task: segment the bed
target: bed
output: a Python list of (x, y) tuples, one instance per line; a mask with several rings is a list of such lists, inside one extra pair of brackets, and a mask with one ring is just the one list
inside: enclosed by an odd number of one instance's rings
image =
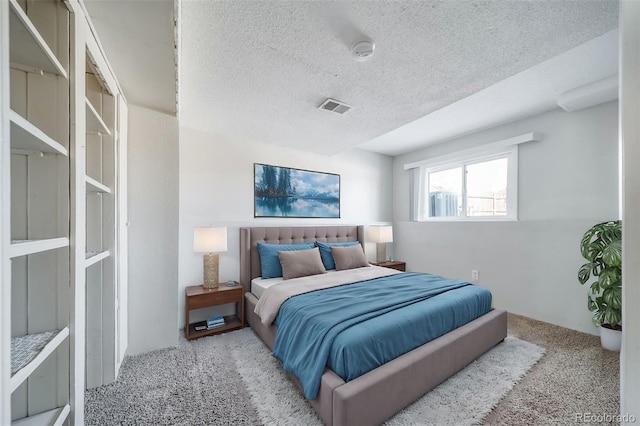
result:
[[(317, 397), (309, 402), (326, 425), (374, 425), (379, 424), (426, 393), (500, 342), (506, 337), (507, 316), (504, 310), (493, 309), (480, 317), (458, 328), (347, 382), (327, 367), (321, 377)], [(280, 244), (297, 244), (317, 241), (330, 243), (341, 242), (365, 241), (363, 226), (320, 226), (316, 227), (263, 227), (241, 228), (240, 233), (240, 280), (245, 289), (245, 317), (248, 323), (269, 348), (273, 350), (278, 326), (263, 324), (259, 316), (254, 312), (258, 299), (251, 291), (251, 281), (261, 275), (260, 259), (257, 248), (257, 243)], [(300, 382), (294, 376), (289, 377), (302, 389)]]

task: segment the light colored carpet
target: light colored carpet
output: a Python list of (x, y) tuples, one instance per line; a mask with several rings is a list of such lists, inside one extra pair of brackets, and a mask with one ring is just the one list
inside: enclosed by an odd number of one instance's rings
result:
[(585, 413), (614, 416), (619, 415), (619, 371), (620, 367), (619, 353), (606, 350), (602, 348), (598, 337), (513, 314), (508, 315), (508, 334), (546, 348), (545, 355), (483, 421), (486, 425), (511, 425), (515, 424), (543, 426), (553, 424), (572, 425), (584, 423), (576, 420), (576, 414)]
[[(126, 358), (116, 383), (91, 390), (86, 393), (86, 425), (200, 425), (261, 424), (260, 417), (232, 357), (226, 353), (234, 348), (222, 343), (225, 339), (218, 339), (217, 350), (212, 351), (206, 338), (187, 343), (183, 340), (179, 347)], [(619, 354), (602, 349), (598, 337), (516, 315), (508, 314), (508, 335), (539, 345), (546, 349), (545, 355), (498, 404), (483, 420), (484, 425), (527, 425), (576, 424), (576, 413), (589, 413), (614, 415), (619, 413)]]
[[(497, 346), (448, 380), (389, 420), (386, 424), (395, 426), (406, 425), (467, 425), (478, 424), (530, 368), (541, 358), (545, 350), (538, 346), (509, 336), (505, 341)], [(271, 425), (321, 425), (322, 423), (313, 410), (304, 399), (298, 388), (288, 379), (277, 361), (271, 355), (267, 347), (249, 330), (243, 330), (232, 337), (238, 344), (231, 349), (238, 369), (258, 411), (261, 423)]]
[[(203, 338), (188, 342), (183, 339), (179, 347), (126, 358), (117, 383), (86, 391), (86, 424), (91, 425), (214, 425), (233, 424), (272, 425), (313, 425), (322, 423), (300, 392), (286, 376), (266, 347), (249, 328), (227, 334)], [(388, 425), (454, 425), (477, 424), (542, 356), (544, 350), (538, 346), (510, 337), (452, 378), (392, 418)]]

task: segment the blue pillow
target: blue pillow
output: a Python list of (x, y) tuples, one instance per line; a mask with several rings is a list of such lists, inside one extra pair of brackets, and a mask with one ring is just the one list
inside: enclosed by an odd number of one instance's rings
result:
[(280, 251), (289, 251), (313, 249), (316, 245), (313, 243), (308, 243), (284, 245), (260, 243), (257, 243), (257, 247), (260, 257), (262, 279), (281, 277), (283, 276), (281, 264), (277, 252)]
[(344, 247), (358, 245), (360, 244), (359, 241), (344, 242), (332, 243), (327, 243), (316, 241), (316, 245), (319, 247), (321, 258), (326, 270), (336, 269), (335, 261), (331, 252), (331, 247)]

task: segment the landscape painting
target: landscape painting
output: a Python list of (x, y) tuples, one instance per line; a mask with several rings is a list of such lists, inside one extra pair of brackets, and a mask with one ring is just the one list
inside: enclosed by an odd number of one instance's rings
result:
[(255, 163), (254, 168), (254, 217), (321, 218), (340, 218), (340, 175), (296, 169)]

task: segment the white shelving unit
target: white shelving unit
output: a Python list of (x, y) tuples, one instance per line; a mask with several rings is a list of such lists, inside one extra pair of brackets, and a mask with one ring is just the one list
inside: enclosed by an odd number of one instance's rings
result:
[(119, 248), (126, 252), (126, 229), (122, 225), (126, 214), (118, 205), (127, 185), (118, 175), (118, 167), (125, 167), (126, 133), (126, 103), (86, 13), (81, 0), (0, 1), (0, 135), (3, 142), (0, 146), (0, 262), (0, 425), (60, 425), (84, 423), (84, 392), (86, 388), (114, 381), (126, 347), (126, 316), (118, 310), (118, 299), (126, 290), (126, 271), (118, 257)]
[(70, 412), (70, 405), (68, 404), (63, 407), (51, 410), (32, 416), (28, 417), (12, 422), (12, 426), (41, 426), (43, 425), (60, 426), (64, 424), (68, 417)]
[(100, 193), (105, 193), (110, 194), (111, 192), (110, 188), (94, 179), (89, 176), (86, 176), (87, 192)]
[(85, 101), (86, 105), (87, 127), (87, 132), (102, 133), (111, 134), (111, 132), (96, 109), (91, 103), (88, 98)]
[[(53, 331), (26, 335), (12, 338), (11, 344), (12, 348), (12, 375), (10, 381), (11, 392), (15, 391), (61, 344), (65, 341), (69, 334), (69, 328), (66, 327), (59, 331)], [(18, 364), (14, 369), (13, 366), (14, 362)], [(14, 358), (19, 354), (18, 361)]]
[(12, 150), (20, 150), (56, 154), (67, 156), (68, 152), (65, 147), (48, 136), (41, 130), (24, 118), (13, 111), (9, 111), (9, 115), (11, 123), (11, 146)]
[(112, 381), (115, 377), (116, 361), (116, 348), (111, 343), (116, 335), (116, 314), (117, 306), (113, 302), (117, 299), (116, 278), (116, 264), (112, 255), (117, 252), (116, 241), (116, 193), (115, 189), (116, 175), (116, 148), (117, 100), (114, 90), (103, 77), (99, 62), (94, 59), (100, 56), (94, 45), (87, 43), (85, 83), (86, 132), (86, 253), (97, 253), (86, 260), (87, 322), (87, 332), (86, 336), (87, 356), (86, 382), (89, 389)]
[(8, 235), (3, 235), (3, 268), (9, 268), (9, 274), (3, 275), (2, 286), (8, 289), (11, 296), (9, 313), (1, 319), (10, 323), (10, 374), (7, 392), (3, 394), (1, 424), (40, 422), (47, 416), (55, 416), (62, 424), (68, 416), (71, 406), (69, 377), (72, 366), (70, 358), (70, 319), (72, 299), (69, 287), (70, 247), (69, 207), (70, 201), (70, 130), (69, 33), (70, 12), (63, 3), (54, 0), (39, 2), (21, 2), (11, 0), (2, 3), (3, 13), (9, 15), (9, 28), (2, 28), (2, 39), (8, 36), (9, 52), (9, 67), (5, 62), (0, 73), (9, 80), (9, 97), (3, 100), (3, 119), (8, 119), (10, 145), (2, 155), (9, 156), (9, 175), (3, 175), (3, 188), (10, 188), (11, 198), (3, 198), (2, 212), (10, 212), (10, 218), (2, 217), (8, 229)]
[(86, 259), (85, 268), (88, 268), (93, 265), (105, 259), (110, 256), (110, 252), (108, 251), (103, 251), (101, 252), (87, 252), (86, 255)]
[(13, 66), (26, 66), (27, 69), (38, 70), (59, 75), (67, 79), (67, 74), (64, 68), (43, 37), (16, 0), (10, 0), (10, 36), (11, 40), (10, 49), (10, 58)]
[(56, 238), (34, 240), (12, 240), (9, 251), (9, 258), (14, 258), (36, 254), (69, 246), (69, 239), (66, 237), (62, 237)]

